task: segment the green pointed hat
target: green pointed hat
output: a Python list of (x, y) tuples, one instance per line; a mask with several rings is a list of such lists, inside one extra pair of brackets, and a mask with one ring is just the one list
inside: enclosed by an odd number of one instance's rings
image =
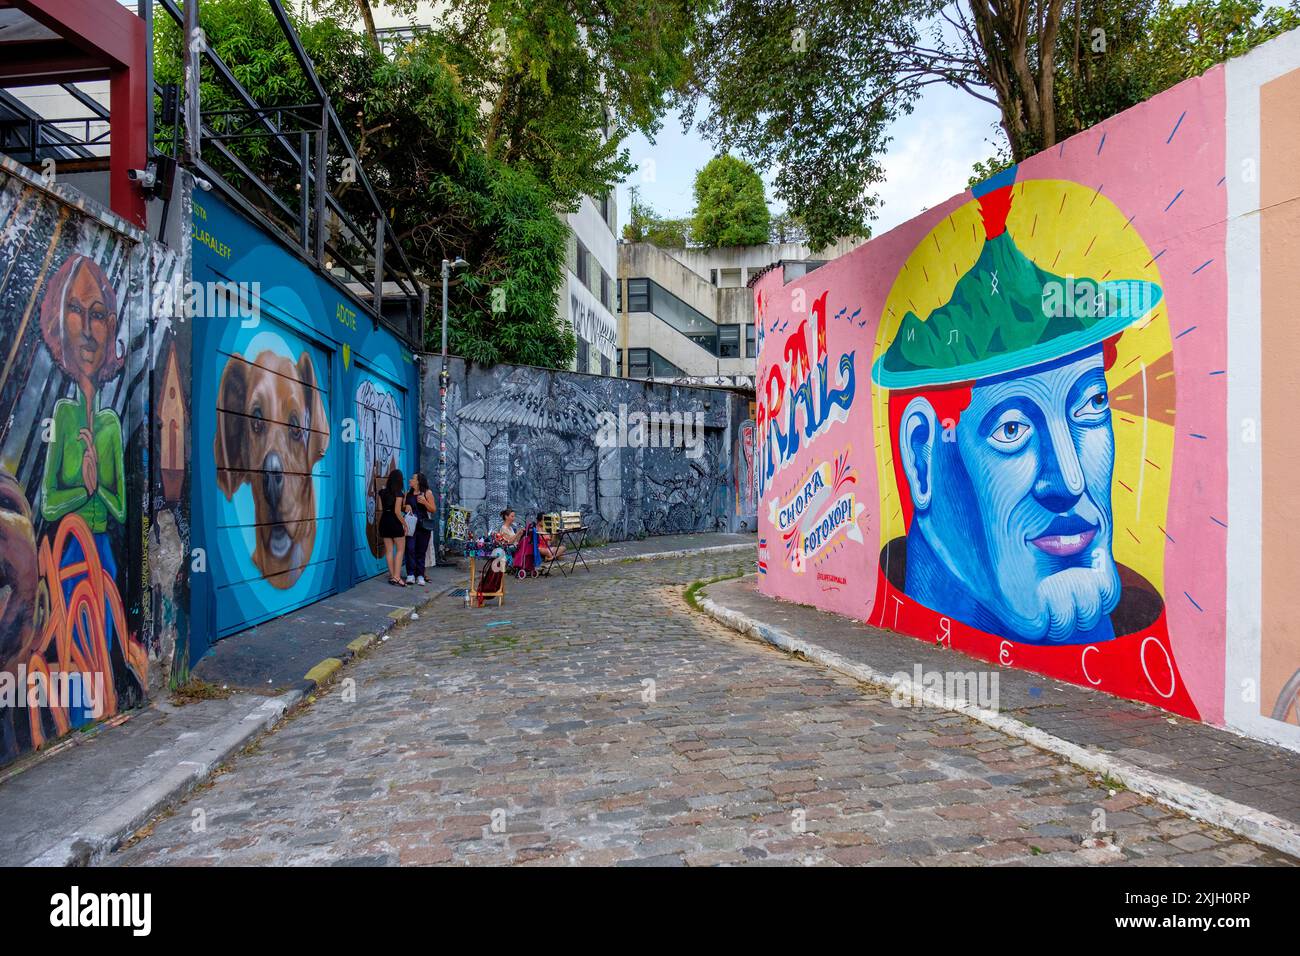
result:
[(1002, 374), (1056, 359), (1099, 344), (1152, 312), (1162, 299), (1161, 286), (1144, 280), (1103, 280), (1059, 276), (1040, 268), (1020, 251), (1005, 228), (1016, 171), (1014, 166), (974, 188), (986, 230), (986, 241), (975, 264), (959, 279), (948, 302), (933, 311), (925, 321), (909, 310), (905, 315), (894, 339), (872, 368), (875, 384), (892, 389), (945, 385)]

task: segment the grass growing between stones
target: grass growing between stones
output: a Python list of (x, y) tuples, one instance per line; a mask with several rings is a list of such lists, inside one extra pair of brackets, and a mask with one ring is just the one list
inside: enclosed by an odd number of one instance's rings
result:
[(722, 575), (709, 579), (696, 581), (687, 587), (685, 594), (685, 599), (688, 605), (695, 611), (699, 612), (703, 611), (698, 601), (699, 594), (707, 587), (712, 584), (743, 577), (747, 572), (743, 571)]

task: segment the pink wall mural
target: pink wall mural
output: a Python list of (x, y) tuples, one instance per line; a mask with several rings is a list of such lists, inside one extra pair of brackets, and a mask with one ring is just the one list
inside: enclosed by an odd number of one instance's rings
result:
[[(1228, 650), (1229, 444), (1239, 441), (1236, 422), (1229, 429), (1229, 197), (1244, 176), (1226, 163), (1230, 66), (1208, 72), (1012, 168), (788, 285), (776, 269), (755, 283), (759, 347), (757, 428), (759, 587), (769, 595), (813, 605), (973, 655), (1151, 704), (1188, 717), (1224, 724), (1241, 690), (1225, 681)], [(1271, 64), (1247, 91), (1300, 64), (1295, 36), (1261, 47), (1251, 58)], [(1273, 695), (1300, 664), (1294, 655), (1246, 675)], [(1270, 91), (1300, 116), (1300, 83)], [(1287, 180), (1275, 202), (1297, 203), (1300, 188)], [(1297, 219), (1274, 216), (1275, 228), (1293, 228)], [(1250, 713), (1276, 707), (1255, 697)]]

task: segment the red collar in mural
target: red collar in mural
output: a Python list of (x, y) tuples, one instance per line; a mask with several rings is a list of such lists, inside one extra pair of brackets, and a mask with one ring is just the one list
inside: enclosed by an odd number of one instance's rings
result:
[(1094, 643), (1054, 645), (1024, 643), (985, 632), (927, 608), (903, 592), (907, 539), (897, 538), (884, 548), (878, 568), (876, 598), (867, 623), (943, 645), (1000, 666), (1018, 668), (1147, 703), (1193, 719), (1201, 719), (1179, 673), (1170, 641), (1164, 602), (1151, 584), (1129, 568), (1119, 567), (1122, 589), (1120, 602), (1110, 616), (1117, 635), (1113, 639)]

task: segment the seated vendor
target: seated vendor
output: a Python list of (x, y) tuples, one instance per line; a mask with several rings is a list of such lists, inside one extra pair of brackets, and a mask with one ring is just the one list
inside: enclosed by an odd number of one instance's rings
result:
[(553, 561), (559, 559), (566, 552), (566, 547), (562, 544), (554, 546), (551, 540), (551, 536), (542, 531), (544, 513), (539, 513), (537, 517), (538, 549), (544, 559)]
[(509, 545), (513, 545), (517, 543), (522, 534), (522, 530), (515, 527), (516, 516), (513, 509), (507, 508), (501, 512), (502, 524), (496, 533)]

